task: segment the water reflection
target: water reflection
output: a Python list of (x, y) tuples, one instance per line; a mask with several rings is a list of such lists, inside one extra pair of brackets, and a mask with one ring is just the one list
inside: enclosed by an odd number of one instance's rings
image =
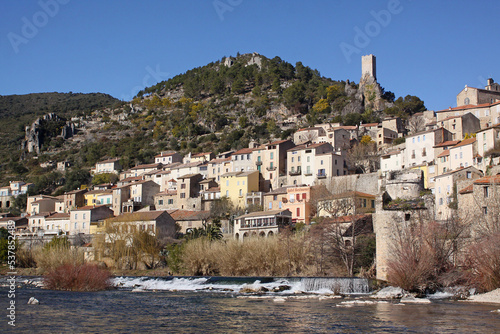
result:
[[(205, 292), (150, 292), (112, 291), (93, 293), (74, 293), (22, 288), (18, 293), (16, 332), (29, 333), (57, 333), (61, 332), (78, 333), (128, 333), (132, 332), (155, 333), (159, 332), (178, 333), (385, 333), (413, 332), (418, 333), (467, 333), (471, 332), (494, 333), (500, 326), (499, 314), (489, 312), (499, 306), (470, 304), (455, 302), (436, 302), (426, 305), (399, 305), (391, 303), (346, 307), (337, 307), (343, 300), (335, 299), (303, 298), (289, 297), (283, 302), (275, 302), (273, 297), (265, 299), (236, 298), (237, 294)], [(0, 289), (0, 308), (6, 307), (6, 291)], [(40, 300), (41, 305), (25, 305), (31, 295)], [(12, 330), (3, 320), (0, 324), (0, 333), (7, 333)]]

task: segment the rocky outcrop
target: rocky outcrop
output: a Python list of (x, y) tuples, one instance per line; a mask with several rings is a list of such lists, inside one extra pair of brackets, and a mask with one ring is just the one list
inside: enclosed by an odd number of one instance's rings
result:
[(387, 102), (382, 97), (383, 93), (383, 89), (374, 76), (366, 74), (361, 78), (358, 91), (355, 97), (359, 100), (364, 101), (364, 105), (365, 109), (369, 108), (374, 111), (379, 111), (384, 110), (387, 106)]
[(42, 146), (47, 139), (59, 136), (65, 139), (73, 137), (77, 131), (73, 122), (68, 122), (58, 116), (54, 113), (50, 113), (37, 119), (29, 126), (25, 127), (25, 138), (20, 149), (26, 150), (30, 153), (40, 154)]

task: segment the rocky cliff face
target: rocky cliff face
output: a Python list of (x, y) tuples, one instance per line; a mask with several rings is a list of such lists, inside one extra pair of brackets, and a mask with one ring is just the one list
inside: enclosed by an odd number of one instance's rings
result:
[(32, 153), (40, 154), (42, 146), (49, 138), (59, 136), (65, 139), (71, 138), (76, 133), (76, 129), (74, 123), (65, 120), (53, 113), (48, 114), (43, 116), (34, 121), (31, 125), (25, 128), (25, 138), (22, 144), (22, 149)]
[(366, 74), (360, 79), (359, 88), (356, 97), (359, 100), (364, 101), (364, 108), (367, 109), (369, 108), (374, 111), (381, 111), (388, 107), (389, 107), (388, 102), (382, 98), (383, 92), (382, 88), (373, 76)]

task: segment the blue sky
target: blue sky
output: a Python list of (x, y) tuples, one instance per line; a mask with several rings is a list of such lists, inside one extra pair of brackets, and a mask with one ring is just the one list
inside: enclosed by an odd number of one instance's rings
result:
[(359, 82), (361, 74), (361, 55), (375, 54), (377, 58), (377, 78), (382, 87), (398, 96), (415, 95), (424, 100), (428, 109), (437, 110), (456, 105), (456, 95), (464, 86), (483, 87), (488, 76), (500, 82), (498, 19), (500, 4), (498, 0), (470, 1), (391, 0), (375, 1), (324, 0), (320, 1), (277, 0), (119, 1), (103, 0), (25, 0), (21, 1), (1, 1), (0, 9), (0, 95), (42, 92), (102, 92), (127, 101), (140, 89), (188, 70), (237, 53), (257, 52), (269, 58), (277, 56), (293, 64), (299, 61), (320, 71), (321, 75), (335, 79)]

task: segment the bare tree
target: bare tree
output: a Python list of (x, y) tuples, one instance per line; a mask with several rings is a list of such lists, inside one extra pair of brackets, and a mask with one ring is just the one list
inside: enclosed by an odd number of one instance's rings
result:
[(412, 115), (408, 121), (408, 127), (410, 131), (410, 133), (414, 134), (425, 130), (425, 120), (423, 116), (419, 115)]
[(375, 143), (357, 143), (352, 148), (347, 151), (346, 159), (349, 168), (363, 172), (361, 173), (367, 173), (375, 171), (379, 168), (380, 162), (380, 153), (377, 151)]

